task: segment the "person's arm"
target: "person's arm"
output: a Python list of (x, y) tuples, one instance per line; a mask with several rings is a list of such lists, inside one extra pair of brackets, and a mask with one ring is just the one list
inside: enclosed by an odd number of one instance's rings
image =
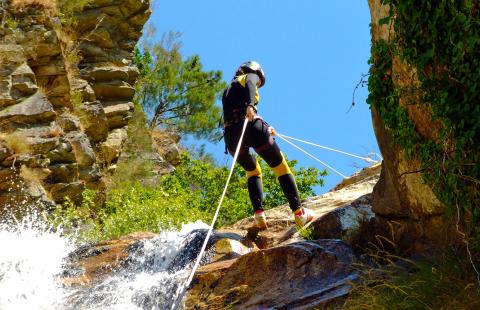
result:
[(253, 120), (256, 114), (255, 103), (255, 98), (257, 90), (257, 84), (259, 83), (260, 79), (257, 74), (252, 73), (248, 73), (246, 77), (246, 86), (249, 95), (248, 102), (246, 102), (247, 107), (246, 108), (246, 117), (251, 121)]

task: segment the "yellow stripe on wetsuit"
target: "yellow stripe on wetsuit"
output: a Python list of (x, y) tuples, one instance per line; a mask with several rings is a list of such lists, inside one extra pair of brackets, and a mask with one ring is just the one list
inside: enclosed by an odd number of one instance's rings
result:
[(277, 177), (277, 178), (284, 175), (292, 173), (289, 166), (285, 159), (285, 158), (282, 153), (281, 155), (282, 157), (282, 162), (278, 165), (277, 166), (272, 168), (273, 171)]
[(256, 162), (256, 168), (254, 170), (250, 171), (246, 171), (247, 179), (252, 178), (250, 177), (256, 176), (261, 177), (261, 168), (258, 162)]
[[(243, 75), (241, 75), (236, 78), (239, 83), (244, 87), (246, 87), (246, 79), (247, 75), (245, 74)], [(255, 99), (255, 104), (257, 104), (259, 102), (260, 98), (258, 91), (258, 89), (256, 86)]]

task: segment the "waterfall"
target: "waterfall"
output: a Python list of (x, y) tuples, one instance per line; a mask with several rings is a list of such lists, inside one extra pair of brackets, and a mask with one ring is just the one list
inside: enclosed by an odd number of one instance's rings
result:
[(164, 231), (154, 238), (140, 242), (137, 246), (129, 251), (128, 262), (123, 269), (100, 281), (90, 285), (72, 288), (62, 284), (61, 275), (69, 272), (66, 262), (68, 258), (78, 247), (72, 239), (64, 236), (58, 231), (54, 231), (37, 217), (31, 215), (20, 222), (11, 221), (0, 225), (0, 301), (0, 310), (35, 309), (169, 309), (188, 274), (188, 269), (198, 252), (206, 232), (207, 225), (200, 222), (184, 225), (180, 231)]

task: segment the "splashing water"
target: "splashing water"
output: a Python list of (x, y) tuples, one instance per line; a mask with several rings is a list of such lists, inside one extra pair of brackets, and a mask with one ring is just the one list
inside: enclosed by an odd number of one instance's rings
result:
[(200, 222), (184, 225), (181, 231), (168, 231), (160, 233), (157, 237), (142, 242), (130, 252), (129, 262), (125, 269), (99, 283), (88, 287), (74, 288), (63, 286), (59, 276), (66, 271), (65, 263), (69, 254), (75, 250), (74, 240), (64, 237), (59, 231), (55, 232), (36, 216), (28, 216), (22, 222), (0, 223), (0, 244), (2, 248), (0, 252), (0, 309), (90, 309), (166, 309), (170, 308), (188, 274), (186, 269), (191, 263), (199, 249), (203, 237), (208, 226)]
[(20, 222), (11, 221), (10, 223), (0, 223), (0, 309), (55, 309), (60, 308), (63, 301), (64, 293), (61, 283), (57, 282), (56, 275), (62, 272), (63, 259), (73, 248), (73, 242), (67, 238), (61, 237), (60, 231), (54, 232), (45, 223), (40, 220), (38, 215), (34, 214), (26, 217)]

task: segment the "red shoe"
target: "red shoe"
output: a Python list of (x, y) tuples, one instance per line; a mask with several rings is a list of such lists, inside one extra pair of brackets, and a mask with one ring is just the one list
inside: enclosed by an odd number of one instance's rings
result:
[(256, 211), (255, 212), (254, 218), (255, 224), (255, 226), (260, 229), (263, 230), (267, 229), (267, 221), (265, 213), (263, 210), (258, 210)]
[(302, 207), (301, 208), (296, 211), (295, 210), (294, 217), (295, 223), (300, 227), (302, 227), (306, 225), (308, 223), (312, 221), (315, 214), (312, 210)]

